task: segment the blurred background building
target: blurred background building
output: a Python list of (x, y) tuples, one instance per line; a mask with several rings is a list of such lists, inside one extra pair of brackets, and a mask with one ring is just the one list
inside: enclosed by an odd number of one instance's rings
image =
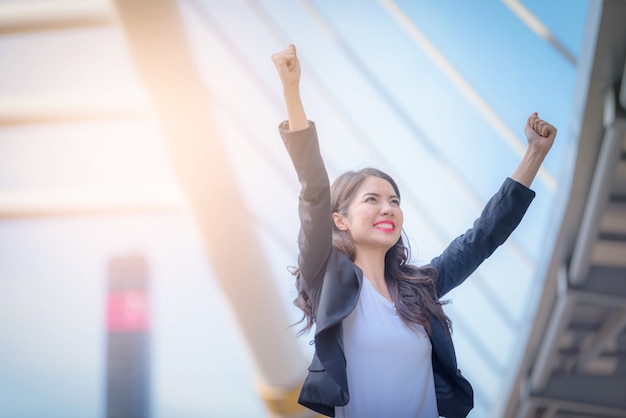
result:
[(108, 292), (106, 296), (106, 328), (107, 332), (106, 379), (106, 417), (111, 418), (150, 417), (150, 380), (150, 308), (149, 273), (145, 257), (136, 253), (112, 258), (109, 263), (108, 274)]
[(559, 128), (557, 140), (533, 186), (538, 195), (523, 222), (510, 239), (463, 286), (449, 295), (459, 365), (475, 387), (474, 417), (626, 417), (626, 147), (626, 88), (622, 84), (626, 51), (626, 1), (620, 0), (341, 1), (319, 0), (0, 0), (0, 417), (101, 417), (110, 412), (110, 371), (116, 357), (111, 355), (111, 284), (115, 262), (135, 253), (146, 282), (143, 329), (141, 363), (143, 417), (307, 417), (294, 401), (311, 354), (310, 335), (298, 338), (290, 325), (301, 317), (291, 302), (296, 294), (289, 269), (296, 261), (298, 183), (276, 128), (286, 116), (280, 87), (270, 56), (293, 42), (298, 48), (303, 68), (302, 93), (309, 118), (316, 121), (322, 149), (331, 179), (348, 169), (372, 165), (389, 172), (399, 182), (414, 264), (426, 263), (473, 223), (485, 202), (517, 165), (525, 148), (523, 125), (533, 111)]

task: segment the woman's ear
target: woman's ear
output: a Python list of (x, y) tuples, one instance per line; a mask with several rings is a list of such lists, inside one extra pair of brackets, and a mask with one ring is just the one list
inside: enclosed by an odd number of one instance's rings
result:
[(332, 215), (335, 226), (341, 231), (346, 231), (348, 228), (345, 222), (344, 218), (340, 213), (336, 212), (335, 211)]

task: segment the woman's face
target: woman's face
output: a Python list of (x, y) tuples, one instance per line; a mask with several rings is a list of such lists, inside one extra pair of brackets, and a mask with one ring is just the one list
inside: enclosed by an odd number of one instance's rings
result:
[(400, 199), (396, 194), (393, 187), (387, 180), (374, 176), (368, 176), (360, 185), (348, 207), (346, 217), (334, 212), (333, 218), (338, 229), (348, 232), (357, 252), (359, 248), (380, 248), (386, 251), (394, 245), (400, 238), (403, 222), (403, 215), (400, 205)]

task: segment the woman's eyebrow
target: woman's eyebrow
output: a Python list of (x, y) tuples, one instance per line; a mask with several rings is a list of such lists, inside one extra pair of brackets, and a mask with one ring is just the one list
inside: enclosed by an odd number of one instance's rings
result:
[[(363, 194), (362, 197), (372, 196), (376, 197), (380, 197), (380, 194), (373, 192), (367, 192)], [(393, 194), (388, 197), (390, 198), (401, 199), (395, 194)]]

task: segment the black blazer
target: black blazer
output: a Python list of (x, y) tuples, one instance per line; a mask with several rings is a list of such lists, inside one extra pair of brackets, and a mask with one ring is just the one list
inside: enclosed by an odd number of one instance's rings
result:
[[(363, 278), (362, 271), (344, 254), (332, 246), (332, 222), (328, 176), (319, 149), (315, 125), (312, 121), (308, 129), (294, 132), (288, 131), (284, 121), (279, 130), (297, 173), (301, 188), (299, 199), (299, 213), (301, 224), (299, 236), (299, 258), (300, 278), (297, 284), (311, 298), (316, 326), (314, 356), (300, 394), (299, 403), (322, 414), (333, 417), (335, 406), (347, 405), (349, 398), (343, 343), (342, 322), (356, 305)], [(442, 296), (461, 283), (499, 246), (504, 242), (519, 223), (535, 195), (533, 191), (507, 177), (499, 190), (489, 201), (471, 229), (454, 240), (431, 264), (438, 272), (436, 284), (438, 296)], [(473, 407), (473, 389), (458, 369), (453, 343), (440, 321), (433, 317), (431, 323), (432, 362), (439, 415), (449, 418), (465, 417)]]

